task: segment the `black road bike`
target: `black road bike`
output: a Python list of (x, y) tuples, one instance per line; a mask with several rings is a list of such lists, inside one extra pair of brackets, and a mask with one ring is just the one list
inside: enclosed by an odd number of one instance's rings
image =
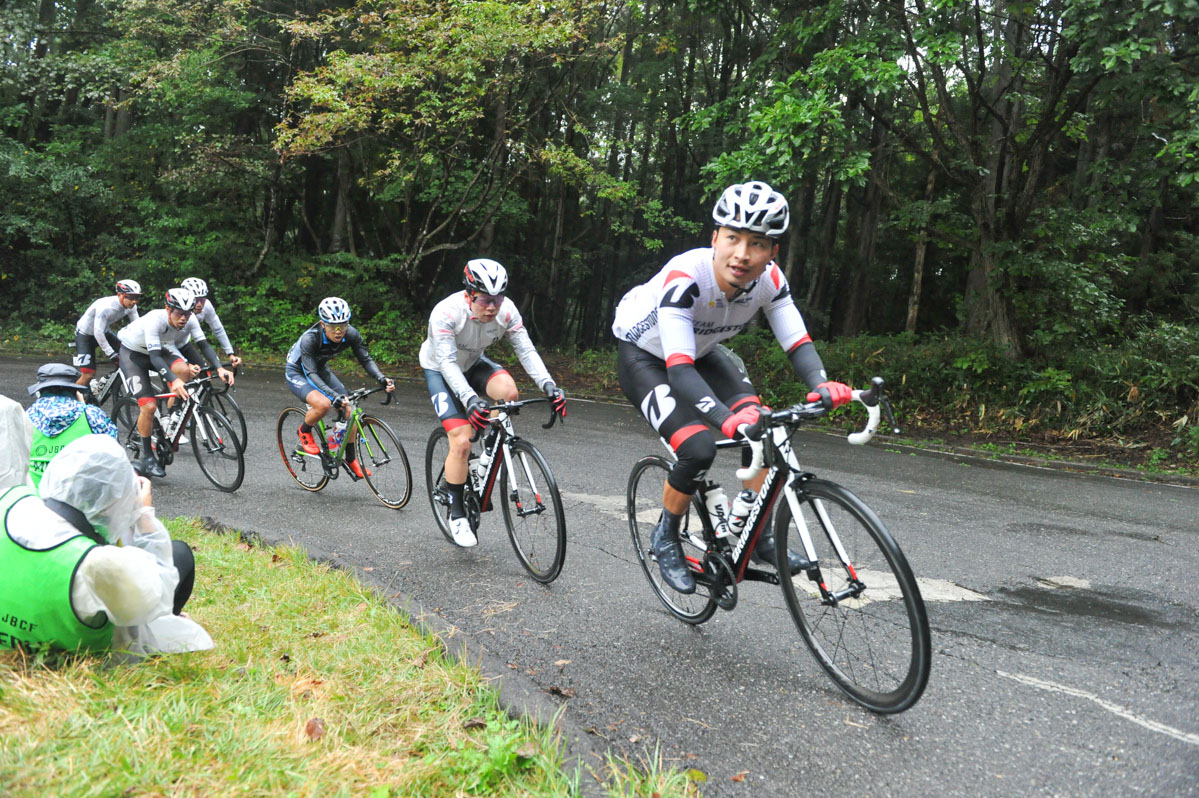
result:
[[(202, 404), (197, 398), (215, 377), (207, 374), (184, 383), (190, 395), (179, 404), (176, 414), (164, 414), (166, 401), (173, 397), (173, 393), (155, 394), (159, 407), (153, 418), (152, 449), (155, 457), (164, 469), (172, 463), (186, 432), (201, 471), (220, 491), (233, 492), (239, 488), (244, 478), (244, 455), (231, 422), (210, 405)], [(112, 415), (124, 444), (136, 457), (140, 456), (140, 436), (137, 429), (139, 406), (133, 395), (126, 395), (118, 400)]]
[[(322, 418), (312, 430), (320, 448), (318, 455), (306, 452), (299, 443), (297, 432), (307, 410), (291, 406), (282, 411), (277, 421), (277, 441), (280, 454), (289, 473), (301, 487), (311, 492), (319, 491), (344, 471), (353, 482), (358, 480), (345, 457), (346, 448), (352, 444), (368, 487), (382, 504), (392, 509), (400, 509), (407, 504), (411, 496), (412, 480), (408, 459), (404, 448), (392, 429), (382, 420), (365, 412), (357, 404), (367, 396), (386, 389), (379, 387), (369, 389), (363, 388), (350, 393), (347, 398), (351, 409), (347, 417), (344, 406), (339, 412), (338, 418), (346, 421), (344, 437), (335, 447), (330, 445), (328, 429)], [(394, 394), (388, 393), (383, 405), (389, 404)]]
[[(555, 478), (546, 459), (532, 443), (516, 434), (511, 417), (518, 414), (522, 406), (549, 401), (543, 397), (492, 404), (491, 409), (496, 412), (481, 440), (477, 433), (472, 439), (472, 452), (468, 460), (468, 478), (463, 493), (471, 529), (477, 536), (482, 514), (494, 508), (493, 498), (498, 495), (510, 541), (522, 566), (537, 582), (550, 583), (562, 572), (566, 550), (566, 527), (563, 506)], [(449, 451), (448, 434), (438, 425), (428, 439), (425, 457), (425, 476), (431, 507), (442, 534), (453, 543), (449, 525), (450, 497), (444, 478), (444, 464)], [(548, 430), (559, 419), (551, 410), (550, 421), (541, 427)]]
[[(804, 422), (825, 415), (823, 405), (814, 401), (763, 414), (747, 431), (749, 440), (718, 440), (717, 449), (752, 447), (754, 463), (736, 473), (740, 480), (753, 479), (763, 467), (769, 469), (740, 535), (719, 536), (705, 506), (707, 492), (718, 487), (709, 481), (696, 493), (681, 526), (680, 539), (698, 588), (691, 594), (678, 593), (663, 580), (650, 545), (650, 534), (660, 518), (663, 483), (673, 461), (657, 455), (644, 457), (632, 468), (627, 489), (627, 514), (636, 555), (654, 592), (672, 614), (693, 625), (707, 621), (717, 609), (731, 610), (738, 604), (738, 585), (745, 580), (781, 585), (787, 608), (803, 641), (843, 693), (871, 711), (888, 715), (909, 709), (921, 696), (929, 678), (931, 653), (930, 628), (918, 584), (898, 544), (874, 512), (851, 491), (799, 467), (790, 437)], [(869, 391), (853, 391), (853, 399), (868, 408), (867, 427), (848, 436), (851, 443), (865, 444), (877, 429), (882, 407), (893, 427), (895, 423), (878, 377)], [(776, 556), (773, 571), (750, 567), (750, 557), (774, 510)], [(807, 559), (807, 567), (791, 575), (787, 557), (789, 546)]]

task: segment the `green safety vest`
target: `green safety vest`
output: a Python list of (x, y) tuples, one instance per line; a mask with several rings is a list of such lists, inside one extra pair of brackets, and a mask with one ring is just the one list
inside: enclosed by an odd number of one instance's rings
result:
[(30, 550), (13, 540), (8, 530), (10, 510), (21, 500), (30, 499), (37, 501), (35, 492), (27, 486), (16, 486), (0, 495), (0, 581), (0, 649), (17, 647), (30, 648), (43, 644), (70, 651), (78, 649), (100, 651), (110, 648), (114, 627), (108, 620), (99, 628), (87, 627), (75, 614), (71, 605), (71, 587), (79, 562), (97, 544), (82, 534), (69, 538), (48, 550)]
[(50, 460), (67, 445), (77, 439), (93, 433), (85, 412), (81, 412), (75, 421), (65, 430), (56, 436), (48, 436), (35, 428), (32, 441), (29, 468), (29, 476), (35, 488), (39, 485), (44, 472)]

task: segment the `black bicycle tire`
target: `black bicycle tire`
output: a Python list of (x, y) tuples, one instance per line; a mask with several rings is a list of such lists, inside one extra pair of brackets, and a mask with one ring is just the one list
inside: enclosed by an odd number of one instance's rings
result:
[[(379, 428), (390, 438), (395, 448), (389, 452), (394, 464), (398, 452), (398, 459), (404, 470), (406, 485), (402, 499), (397, 502), (384, 499), (368, 471), (364, 479), (368, 487), (376, 497), (379, 502), (391, 509), (401, 509), (407, 504), (411, 497), (412, 489), (412, 476), (406, 452), (398, 437), (387, 423), (376, 417), (368, 415), (363, 415), (360, 420), (364, 434), (367, 428)], [(367, 468), (368, 464), (366, 460), (367, 451), (362, 442), (361, 435), (355, 444), (357, 457), (362, 467)]]
[[(427, 493), (432, 511), (438, 527), (444, 537), (451, 543), (455, 543), (448, 522), (448, 508), (438, 502), (436, 495), (438, 483), (444, 475), (444, 454), (439, 454), (435, 459), (435, 451), (442, 440), (446, 441), (446, 449), (448, 453), (448, 435), (443, 427), (439, 426), (433, 429), (427, 442), (425, 453), (425, 474)], [(464, 490), (470, 490), (469, 478)], [(446, 515), (442, 516), (443, 507)], [(433, 462), (436, 458), (441, 462)]]
[[(876, 604), (887, 606), (883, 601), (844, 601), (833, 607), (812, 600), (806, 591), (802, 600), (796, 591), (795, 580), (808, 580), (807, 571), (782, 581), (785, 602), (801, 636), (821, 666), (843, 692), (860, 705), (878, 714), (892, 714), (904, 711), (916, 703), (927, 686), (931, 665), (931, 635), (925, 606), (914, 575), (897, 543), (871, 509), (848, 489), (831, 482), (811, 478), (803, 483), (800, 503), (806, 505), (817, 499), (839, 506), (860, 525), (881, 554), (881, 560), (869, 560), (870, 569), (875, 572), (885, 563), (901, 594), (904, 611), (911, 633), (910, 654), (899, 654), (900, 659), (907, 657), (906, 673), (893, 690), (871, 689), (860, 683), (850, 672), (878, 673), (891, 669), (877, 664), (885, 648), (882, 640), (871, 641), (865, 646), (870, 662), (847, 664), (848, 655), (828, 651), (816, 629), (826, 622), (831, 628), (829, 637), (836, 640), (836, 649), (844, 647), (849, 639), (866, 635), (865, 619), (876, 612), (860, 612), (861, 608)], [(780, 561), (785, 559), (792, 519), (788, 502), (780, 502), (775, 519), (776, 553)], [(872, 577), (866, 570), (867, 562), (850, 550), (850, 556), (869, 587), (871, 580), (883, 585), (890, 583), (881, 575)], [(834, 591), (837, 587), (833, 576), (842, 572), (842, 568), (821, 560), (821, 577)], [(817, 519), (816, 523), (809, 523), (809, 531), (815, 545), (823, 524)], [(891, 618), (879, 620), (889, 631), (903, 625)], [(821, 608), (819, 620), (813, 621), (802, 605), (810, 609)], [(845, 548), (854, 548), (846, 535), (838, 533)], [(855, 621), (840, 616), (856, 611), (861, 620)], [(798, 552), (803, 549), (797, 540), (795, 547)]]
[[(654, 593), (672, 615), (689, 624), (698, 625), (711, 618), (717, 608), (717, 602), (711, 594), (707, 594), (707, 600), (699, 610), (689, 611), (677, 605), (671, 598), (685, 595), (672, 590), (667, 593), (655, 577), (659, 566), (649, 558), (649, 535), (653, 525), (646, 526), (644, 540), (639, 533), (637, 514), (637, 486), (643, 474), (652, 468), (659, 468), (668, 473), (673, 465), (660, 455), (649, 455), (638, 461), (631, 470), (626, 491), (626, 508), (632, 540), (637, 559)], [(652, 500), (660, 505), (661, 487), (656, 485), (651, 492)], [(703, 599), (702, 588), (698, 586), (695, 594), (685, 594), (690, 598)], [(692, 506), (698, 513), (704, 510), (693, 496)]]
[[(557, 527), (555, 552), (547, 568), (539, 570), (519, 543), (508, 490), (508, 468), (504, 468), (501, 473), (500, 492), (498, 498), (501, 504), (510, 542), (523, 567), (536, 581), (547, 584), (555, 580), (561, 573), (566, 555), (567, 540), (565, 514), (556, 479), (545, 458), (533, 444), (523, 439), (509, 441), (509, 450), (515, 459), (521, 454), (528, 454), (540, 469), (546, 483), (538, 486), (542, 495), (548, 495), (552, 502)], [(513, 463), (513, 467), (520, 467)]]
[[(215, 410), (225, 416), (230, 422), (233, 427), (240, 450), (245, 454), (248, 438), (248, 430), (244, 416), (238, 403), (234, 400), (229, 391), (219, 391), (213, 390), (211, 394), (211, 401)], [(232, 413), (228, 411), (232, 408)]]
[[(276, 423), (276, 439), (279, 452), (286, 469), (295, 482), (308, 492), (317, 492), (324, 488), (329, 482), (329, 478), (320, 462), (319, 458), (312, 461), (313, 465), (320, 469), (320, 479), (310, 483), (306, 483), (297, 475), (295, 467), (291, 461), (291, 455), (299, 446), (292, 430), (293, 424), (286, 420), (294, 414), (295, 422), (294, 427), (298, 430), (299, 424), (305, 416), (305, 411), (297, 407), (287, 407), (281, 411)], [(285, 440), (285, 426), (287, 436)]]
[[(245, 469), (244, 454), (238, 446), (235, 432), (230, 421), (222, 415), (206, 407), (195, 407), (189, 425), (192, 449), (200, 469), (212, 484), (222, 491), (231, 493), (236, 491), (244, 481)], [(206, 450), (207, 441), (211, 440), (211, 433), (215, 433), (221, 449), (216, 456), (237, 463), (236, 476), (230, 481), (226, 482), (215, 474), (205, 459), (206, 454), (212, 454), (211, 450)], [(230, 443), (233, 456), (225, 456), (222, 452), (227, 451), (226, 437)], [(203, 425), (208, 429), (208, 433), (201, 433), (199, 425)]]
[(114, 407), (111, 418), (118, 430), (118, 441), (137, 458), (141, 458), (140, 437), (137, 431), (137, 420), (139, 409), (136, 400), (131, 397), (123, 397)]

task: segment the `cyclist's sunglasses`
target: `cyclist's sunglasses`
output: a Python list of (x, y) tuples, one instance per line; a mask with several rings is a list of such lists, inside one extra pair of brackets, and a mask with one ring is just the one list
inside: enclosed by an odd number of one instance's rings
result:
[(479, 293), (474, 293), (471, 300), (485, 307), (497, 307), (501, 305), (504, 299), (504, 294), (490, 295)]
[(142, 299), (142, 295), (133, 293), (124, 293), (122, 296), (126, 299), (132, 301), (136, 303)]
[(328, 330), (338, 332), (345, 332), (348, 328), (348, 323), (345, 322), (341, 323), (329, 323), (325, 322), (324, 324)]

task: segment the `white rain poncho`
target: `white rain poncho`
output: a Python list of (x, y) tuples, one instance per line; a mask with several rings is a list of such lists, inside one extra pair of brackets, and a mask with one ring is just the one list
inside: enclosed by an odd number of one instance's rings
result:
[(30, 451), (32, 443), (33, 428), (22, 406), (4, 395), (0, 395), (0, 492), (27, 483), (27, 478)]
[(106, 612), (117, 627), (112, 646), (135, 654), (166, 653), (212, 648), (212, 640), (195, 621), (170, 614), (179, 575), (174, 565), (170, 537), (151, 506), (144, 506), (141, 483), (120, 445), (107, 435), (87, 435), (68, 444), (47, 466), (39, 488), (42, 499), (55, 499), (78, 509), (111, 545), (94, 548), (81, 563), (72, 591), (72, 604), (79, 616), (87, 618), (100, 611)]

